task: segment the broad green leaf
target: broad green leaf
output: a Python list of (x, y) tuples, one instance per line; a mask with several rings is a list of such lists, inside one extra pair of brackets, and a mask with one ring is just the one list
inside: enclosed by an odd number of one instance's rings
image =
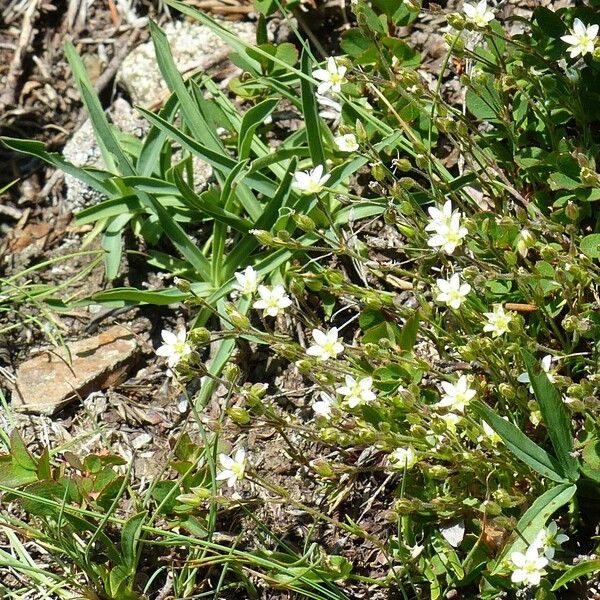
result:
[(563, 471), (570, 481), (577, 481), (579, 464), (576, 458), (572, 455), (573, 449), (573, 443), (569, 417), (562, 400), (562, 396), (550, 382), (546, 373), (541, 369), (532, 355), (524, 349), (521, 351), (529, 376), (531, 385), (533, 389), (557, 459)]
[(596, 259), (600, 258), (600, 234), (591, 234), (586, 236), (581, 240), (580, 247), (581, 251), (587, 256), (591, 258)]
[(401, 349), (411, 352), (416, 342), (419, 329), (420, 319), (420, 314), (416, 311), (412, 316), (408, 318), (402, 327), (398, 344)]
[(37, 464), (27, 448), (20, 434), (17, 429), (12, 429), (10, 436), (10, 453), (13, 464), (17, 465), (22, 468), (35, 472), (37, 469)]
[[(316, 98), (315, 88), (310, 79), (306, 78), (301, 80), (301, 93), (303, 114), (305, 121), (305, 126), (307, 139), (313, 166), (322, 165), (325, 167), (325, 154), (323, 146), (321, 131), (321, 120)], [(301, 59), (301, 64), (302, 72), (309, 76), (312, 74), (312, 63), (311, 58), (306, 49), (302, 52)]]
[(138, 543), (143, 525), (147, 516), (147, 511), (143, 511), (134, 515), (127, 520), (123, 526), (121, 534), (121, 548), (125, 564), (128, 568), (131, 574), (135, 573), (138, 556)]
[(3, 464), (0, 461), (0, 485), (13, 489), (23, 487), (38, 480), (38, 477), (36, 471), (24, 468), (15, 463)]
[(566, 483), (566, 476), (561, 466), (556, 459), (536, 444), (514, 425), (504, 419), (482, 402), (475, 401), (469, 406), (499, 434), (506, 446), (522, 461), (541, 475), (559, 483)]
[(516, 526), (516, 533), (512, 542), (506, 545), (499, 557), (497, 558), (495, 571), (499, 571), (503, 568), (501, 564), (504, 558), (508, 557), (513, 552), (523, 552), (534, 540), (537, 534), (545, 525), (551, 516), (560, 508), (569, 502), (577, 490), (577, 486), (566, 484), (560, 484), (548, 490), (534, 501), (530, 508), (523, 514)]

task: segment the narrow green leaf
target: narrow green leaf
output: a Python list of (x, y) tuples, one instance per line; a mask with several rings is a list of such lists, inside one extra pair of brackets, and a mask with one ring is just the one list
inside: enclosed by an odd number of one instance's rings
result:
[(557, 459), (563, 471), (570, 481), (576, 481), (579, 476), (579, 464), (576, 458), (572, 455), (573, 449), (573, 443), (569, 418), (560, 394), (549, 380), (547, 374), (540, 368), (535, 359), (530, 353), (523, 349), (521, 352), (529, 375), (530, 381), (552, 444)]
[[(225, 176), (237, 165), (237, 161), (222, 153), (214, 151), (199, 143), (183, 133), (175, 126), (149, 111), (138, 107), (139, 112), (151, 123), (155, 125), (165, 132), (170, 138), (204, 160), (216, 169), (223, 173)], [(257, 191), (269, 196), (275, 193), (276, 189), (276, 184), (265, 176), (259, 173), (248, 173), (244, 180), (245, 183)]]
[(321, 125), (314, 84), (311, 82), (312, 72), (312, 65), (311, 58), (307, 51), (303, 50), (301, 57), (301, 68), (303, 73), (309, 77), (301, 80), (301, 93), (303, 113), (305, 124), (307, 139), (312, 161), (314, 166), (321, 165), (325, 166), (325, 155), (321, 133)]
[(513, 552), (523, 552), (534, 540), (538, 533), (556, 511), (569, 502), (576, 492), (578, 488), (574, 485), (564, 484), (560, 484), (548, 490), (534, 501), (530, 508), (526, 511), (520, 519), (515, 529), (516, 532), (512, 543), (507, 544), (500, 555), (496, 560), (496, 566), (495, 570), (502, 570), (502, 561)]
[(110, 125), (85, 69), (84, 65), (71, 42), (66, 42), (65, 47), (65, 54), (73, 71), (74, 78), (89, 116), (106, 165), (109, 170), (113, 170), (116, 160), (116, 166), (122, 175), (134, 175), (134, 169), (128, 158), (122, 149), (113, 133)]
[(255, 131), (274, 110), (278, 103), (278, 99), (271, 98), (263, 101), (251, 108), (245, 113), (239, 130), (238, 151), (238, 156), (239, 160), (243, 160), (249, 158), (253, 139)]
[(102, 240), (101, 246), (106, 251), (105, 260), (105, 273), (108, 281), (112, 281), (117, 277), (122, 256), (123, 246), (122, 235), (124, 226), (131, 220), (133, 213), (124, 213), (111, 219), (105, 230)]
[(188, 90), (184, 81), (175, 64), (168, 41), (165, 34), (156, 23), (150, 20), (150, 30), (160, 71), (168, 87), (178, 98), (185, 121), (189, 129), (198, 139), (202, 139), (205, 145), (215, 151), (222, 149), (222, 145), (216, 133), (208, 124)]
[(518, 458), (541, 475), (559, 483), (566, 483), (564, 471), (556, 459), (531, 440), (513, 424), (503, 419), (482, 402), (476, 401), (469, 406), (499, 434), (505, 444), (513, 453)]
[(551, 591), (555, 591), (572, 581), (585, 575), (600, 572), (600, 559), (595, 559), (589, 561), (581, 562), (569, 568), (555, 583), (551, 589)]

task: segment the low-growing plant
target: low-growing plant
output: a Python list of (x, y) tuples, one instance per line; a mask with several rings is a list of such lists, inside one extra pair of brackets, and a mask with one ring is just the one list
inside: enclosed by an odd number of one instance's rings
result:
[[(169, 567), (178, 595), (205, 594), (201, 581), (215, 583), (214, 597), (231, 588), (259, 598), (257, 583), (316, 599), (352, 597), (351, 584), (387, 588), (401, 597), (499, 597), (523, 587), (537, 598), (557, 598), (571, 581), (598, 572), (595, 541), (600, 463), (597, 411), (600, 323), (598, 319), (599, 223), (594, 208), (598, 195), (599, 17), (590, 8), (534, 9), (531, 19), (502, 22), (484, 0), (448, 17), (447, 51), (434, 81), (422, 77), (419, 53), (397, 34), (416, 20), (422, 7), (416, 2), (356, 1), (352, 26), (341, 37), (342, 56), (316, 58), (306, 40), (276, 45), (268, 42), (265, 19), (280, 3), (261, 3), (256, 46), (246, 44), (212, 18), (177, 0), (167, 4), (211, 28), (233, 48), (232, 60), (242, 71), (225, 92), (201, 72), (184, 81), (177, 71), (163, 32), (153, 23), (151, 31), (161, 72), (172, 94), (158, 113), (137, 109), (152, 126), (142, 143), (127, 138), (109, 123), (72, 45), (66, 51), (103, 153), (106, 169), (76, 168), (35, 142), (3, 138), (8, 147), (32, 154), (81, 179), (108, 198), (76, 216), (102, 236), (107, 281), (114, 280), (122, 266), (122, 236), (127, 227), (145, 243), (149, 265), (177, 276), (174, 287), (155, 291), (119, 287), (94, 294), (86, 301), (110, 305), (185, 303), (195, 313), (190, 333), (164, 331), (158, 352), (179, 384), (200, 377), (203, 385), (190, 404), (203, 441), (182, 436), (169, 463), (140, 499), (109, 457), (65, 458), (78, 475), (65, 480), (64, 466), (52, 465), (48, 453), (34, 460), (14, 433), (6, 457), (3, 490), (18, 497), (27, 514), (54, 522), (39, 539), (57, 555), (70, 558), (99, 597), (139, 597), (156, 588), (139, 584), (140, 562), (151, 546), (190, 549), (188, 558)], [(227, 455), (219, 445), (222, 420), (207, 432), (199, 417), (219, 382), (228, 388), (220, 417), (243, 432), (268, 425), (285, 440), (290, 459), (325, 493), (319, 507), (299, 500), (255, 470), (242, 447)], [(378, 551), (382, 567), (377, 577), (363, 564), (351, 564), (342, 550), (329, 553), (318, 536), (309, 536), (299, 552), (253, 516), (247, 498), (226, 497), (219, 485), (247, 490), (246, 480), (310, 516), (315, 529), (323, 523)], [(309, 384), (308, 411), (285, 411), (269, 386), (252, 380), (237, 347), (267, 349), (292, 364)], [(233, 506), (258, 524), (253, 546), (241, 535), (227, 544), (212, 541), (225, 512)], [(195, 190), (192, 158), (209, 162), (215, 175), (205, 191)], [(296, 113), (303, 124), (290, 132), (274, 123), (278, 106)], [(366, 480), (377, 483), (372, 496), (357, 511), (348, 498)], [(387, 507), (378, 514), (390, 524), (371, 532), (366, 516), (375, 503)], [(316, 448), (308, 459), (286, 435), (290, 430)], [(67, 523), (79, 537), (65, 545), (56, 526)], [(126, 494), (133, 502), (125, 519), (115, 514)], [(450, 97), (447, 81), (453, 70), (461, 98)], [(99, 552), (109, 565), (89, 562), (93, 552)]]

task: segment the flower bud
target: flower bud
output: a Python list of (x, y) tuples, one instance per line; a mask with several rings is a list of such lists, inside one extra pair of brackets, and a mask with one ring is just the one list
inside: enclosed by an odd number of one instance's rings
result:
[(540, 250), (540, 254), (542, 259), (547, 262), (551, 262), (557, 259), (558, 253), (556, 249), (549, 245), (547, 245)]
[(303, 214), (295, 213), (292, 217), (297, 226), (302, 230), (306, 232), (313, 232), (316, 226), (314, 220), (308, 216)]
[(268, 232), (264, 230), (253, 229), (249, 232), (254, 235), (261, 244), (265, 245), (269, 245), (273, 244), (273, 236)]
[(509, 384), (505, 383), (501, 383), (498, 387), (499, 392), (501, 396), (509, 400), (516, 398), (516, 391), (514, 387)]
[(250, 422), (251, 418), (249, 413), (244, 409), (240, 407), (231, 407), (226, 410), (227, 415), (237, 424), (244, 426)]
[(323, 459), (317, 459), (311, 462), (312, 467), (317, 473), (321, 477), (327, 479), (335, 478), (335, 472), (332, 466), (327, 460)]
[(461, 31), (465, 26), (466, 21), (463, 15), (459, 13), (449, 13), (447, 17), (448, 24), (456, 30)]
[(379, 181), (383, 181), (386, 177), (386, 171), (384, 167), (381, 163), (376, 163), (371, 165), (371, 173), (376, 180)]
[(236, 310), (232, 310), (228, 315), (229, 320), (230, 320), (234, 327), (240, 330), (245, 331), (250, 328), (250, 322), (249, 318), (245, 315)]
[(233, 364), (228, 364), (225, 368), (223, 372), (225, 378), (228, 382), (233, 384), (237, 382), (241, 374), (241, 370), (237, 365)]
[(412, 166), (409, 160), (405, 158), (398, 158), (400, 159), (395, 159), (393, 162), (394, 167), (396, 167), (399, 171), (404, 172), (409, 172), (412, 168)]
[(356, 132), (357, 140), (359, 144), (364, 144), (368, 139), (368, 134), (364, 126), (361, 121), (357, 119), (356, 122), (356, 129), (355, 127)]
[(189, 333), (188, 339), (190, 343), (199, 345), (203, 345), (211, 341), (211, 335), (208, 329), (204, 327), (199, 327), (191, 330)]
[(180, 277), (175, 277), (174, 279), (174, 283), (177, 288), (178, 289), (182, 292), (185, 293), (189, 293), (191, 290), (191, 286), (190, 282), (184, 279), (178, 278)]
[(483, 502), (480, 506), (480, 511), (484, 513), (489, 516), (497, 516), (502, 513), (502, 509), (500, 505), (493, 501), (489, 500)]
[[(565, 207), (565, 215), (572, 221), (576, 221), (579, 215), (579, 210), (577, 206), (573, 202), (569, 201)], [(595, 185), (600, 187), (600, 181), (595, 184)]]
[(450, 470), (446, 467), (442, 465), (434, 465), (428, 469), (428, 474), (434, 479), (439, 480), (443, 480), (447, 478), (450, 474)]
[(313, 368), (313, 363), (310, 361), (305, 359), (301, 359), (301, 360), (296, 361), (295, 365), (298, 370), (300, 374), (306, 375), (312, 372)]

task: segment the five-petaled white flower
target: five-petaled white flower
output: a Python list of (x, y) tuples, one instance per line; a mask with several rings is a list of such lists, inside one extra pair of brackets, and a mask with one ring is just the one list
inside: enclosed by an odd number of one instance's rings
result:
[(553, 559), (555, 554), (556, 549), (560, 549), (561, 545), (565, 542), (569, 540), (569, 536), (563, 533), (558, 533), (558, 527), (556, 522), (552, 520), (549, 525), (541, 530), (538, 534), (532, 545), (537, 547), (544, 555), (549, 560)]
[(510, 560), (514, 567), (511, 577), (511, 581), (515, 583), (522, 583), (526, 585), (539, 585), (542, 575), (545, 575), (544, 567), (548, 565), (548, 559), (539, 555), (539, 550), (537, 546), (531, 545), (525, 553), (519, 552), (513, 552), (510, 556)]
[(455, 411), (463, 412), (465, 407), (472, 399), (476, 395), (476, 391), (468, 387), (468, 380), (466, 376), (462, 375), (455, 384), (448, 382), (441, 382), (441, 385), (445, 393), (442, 397), (440, 401), (436, 404), (436, 408), (449, 408)]
[(234, 273), (234, 276), (237, 281), (237, 283), (233, 285), (233, 289), (239, 291), (240, 293), (249, 295), (254, 294), (257, 290), (259, 279), (258, 272), (251, 266), (247, 266), (243, 272), (238, 272)]
[(469, 21), (478, 27), (486, 27), (488, 23), (494, 19), (494, 12), (488, 8), (486, 0), (480, 0), (478, 3), (473, 5), (465, 3), (463, 6), (463, 10), (468, 20)]
[(185, 328), (181, 328), (176, 334), (167, 330), (162, 330), (161, 335), (163, 342), (161, 346), (156, 349), (156, 355), (167, 358), (168, 374), (171, 375), (172, 371), (180, 361), (183, 358), (192, 352), (192, 348), (187, 342), (187, 333)]
[(402, 470), (406, 469), (407, 470), (412, 469), (418, 461), (417, 454), (412, 446), (407, 446), (409, 447), (395, 449), (389, 456), (390, 463), (393, 468)]
[(299, 171), (294, 174), (294, 180), (292, 186), (304, 194), (316, 194), (322, 191), (326, 183), (330, 179), (330, 174), (323, 174), (324, 169), (323, 165), (317, 165), (314, 169), (305, 171)]
[(354, 134), (349, 133), (334, 137), (334, 141), (338, 149), (342, 152), (353, 152), (359, 149), (359, 145)]
[(461, 220), (462, 216), (461, 212), (457, 210), (453, 210), (451, 201), (447, 201), (441, 209), (431, 206), (428, 210), (431, 220), (429, 224), (425, 227), (425, 231), (431, 231), (435, 233), (428, 239), (427, 244), (431, 247), (440, 247), (445, 252), (449, 254), (453, 253), (456, 247), (462, 245), (462, 239), (467, 235), (468, 231), (465, 227), (461, 226)]
[(484, 326), (483, 331), (486, 332), (491, 332), (493, 337), (498, 337), (509, 331), (509, 326), (513, 319), (512, 314), (505, 312), (503, 305), (496, 305), (493, 312), (488, 312), (482, 313), (488, 321)]
[(333, 57), (328, 57), (326, 69), (317, 69), (312, 73), (313, 77), (321, 82), (317, 88), (317, 93), (322, 95), (329, 91), (336, 93), (340, 93), (342, 84), (346, 83), (345, 72), (346, 74), (346, 67), (342, 65), (338, 65)]
[(307, 349), (307, 355), (316, 357), (318, 360), (325, 361), (330, 358), (334, 358), (344, 350), (344, 345), (338, 341), (338, 331), (335, 326), (328, 331), (324, 332), (318, 329), (313, 329), (312, 336), (315, 343)]
[(595, 43), (600, 27), (597, 23), (587, 26), (579, 19), (575, 17), (571, 34), (563, 36), (560, 38), (569, 45), (568, 51), (571, 57), (584, 56), (588, 53), (594, 53)]
[(246, 463), (245, 449), (241, 448), (236, 451), (235, 455), (231, 457), (223, 453), (219, 454), (219, 461), (223, 469), (219, 470), (216, 476), (216, 480), (226, 480), (229, 487), (234, 487), (237, 481), (244, 478)]
[(332, 415), (332, 411), (337, 405), (335, 399), (325, 392), (321, 392), (320, 396), (320, 400), (314, 401), (311, 406), (315, 414), (326, 419), (330, 419)]
[[(543, 370), (546, 374), (550, 382), (554, 382), (555, 379), (551, 369), (553, 357), (550, 355), (545, 355), (541, 361), (541, 366)], [(517, 377), (517, 381), (521, 383), (530, 383), (530, 378), (528, 372), (524, 372)], [(533, 388), (534, 387), (530, 386), (530, 392), (533, 393)]]
[(342, 396), (345, 404), (350, 408), (354, 408), (359, 405), (364, 403), (368, 403), (376, 399), (376, 394), (372, 391), (373, 379), (372, 377), (364, 377), (357, 381), (349, 375), (345, 375), (345, 386), (342, 386), (336, 389), (336, 392)]
[(258, 293), (261, 298), (253, 303), (253, 308), (263, 310), (263, 316), (268, 316), (275, 317), (281, 313), (292, 304), (292, 301), (286, 293), (285, 288), (280, 285), (270, 288), (263, 285), (258, 285)]
[(465, 298), (471, 290), (471, 286), (467, 283), (461, 283), (459, 276), (456, 272), (449, 280), (441, 279), (436, 280), (437, 287), (439, 288), (440, 292), (436, 297), (436, 301), (443, 303), (455, 310), (459, 309)]

